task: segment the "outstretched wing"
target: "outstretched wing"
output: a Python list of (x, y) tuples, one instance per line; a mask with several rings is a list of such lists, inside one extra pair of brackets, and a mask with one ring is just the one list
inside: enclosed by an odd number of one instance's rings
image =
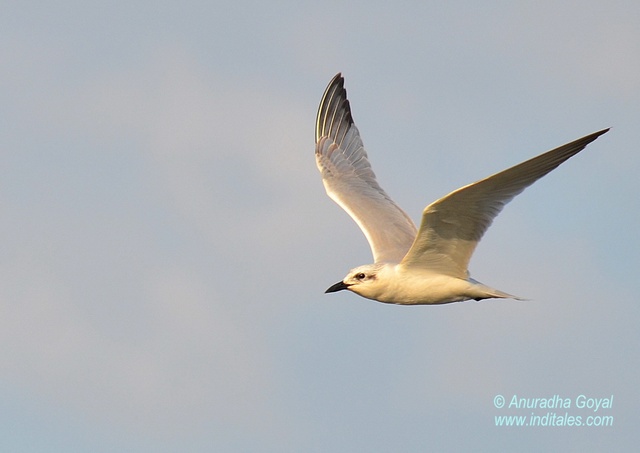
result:
[(375, 262), (400, 262), (413, 243), (417, 232), (415, 225), (403, 210), (398, 207), (378, 184), (369, 162), (358, 131), (353, 121), (344, 85), (344, 80), (339, 72), (331, 81), (326, 89), (319, 106), (316, 122), (316, 160), (327, 194), (351, 216), (366, 236), (372, 251)]
[(419, 233), (407, 254), (401, 263), (408, 267), (431, 269), (454, 277), (467, 278), (467, 267), (471, 256), (482, 236), (505, 205), (530, 185), (582, 150), (590, 143), (610, 129), (606, 129), (589, 135), (557, 148), (489, 177), (459, 189), (434, 202), (424, 209)]

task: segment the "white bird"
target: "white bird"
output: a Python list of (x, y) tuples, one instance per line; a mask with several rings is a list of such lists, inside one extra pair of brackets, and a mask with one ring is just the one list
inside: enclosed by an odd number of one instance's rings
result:
[(372, 170), (358, 130), (354, 124), (342, 77), (339, 72), (330, 82), (320, 102), (316, 122), (316, 160), (327, 194), (352, 217), (364, 233), (372, 250), (374, 263), (351, 269), (344, 279), (327, 289), (327, 293), (347, 289), (367, 298), (386, 303), (410, 305), (419, 304), (442, 304), (473, 299), (478, 300), (490, 298), (520, 298), (487, 286), (471, 278), (467, 269), (471, 256), (486, 230), (505, 205), (530, 185), (576, 154), (609, 129), (599, 131), (547, 152), (501, 172), (456, 190), (424, 208), (419, 231), (405, 212), (395, 204), (378, 183)]

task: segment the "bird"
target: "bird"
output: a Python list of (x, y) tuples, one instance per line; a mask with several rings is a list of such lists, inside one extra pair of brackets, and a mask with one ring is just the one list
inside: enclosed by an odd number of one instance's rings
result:
[(505, 205), (526, 188), (576, 154), (610, 129), (604, 129), (556, 148), (491, 176), (462, 187), (431, 203), (423, 211), (419, 228), (379, 185), (372, 169), (359, 132), (354, 122), (342, 74), (338, 72), (329, 83), (321, 99), (316, 117), (315, 138), (315, 151), (316, 163), (328, 196), (347, 212), (361, 229), (369, 243), (375, 263), (352, 268), (342, 280), (328, 288), (325, 293), (348, 290), (368, 299), (389, 304), (408, 305), (430, 305), (491, 298), (527, 300), (482, 284), (471, 277), (468, 268), (469, 261), (479, 241)]

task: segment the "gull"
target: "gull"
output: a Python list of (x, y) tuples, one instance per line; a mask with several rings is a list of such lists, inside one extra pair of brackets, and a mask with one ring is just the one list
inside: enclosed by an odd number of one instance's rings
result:
[(385, 303), (407, 305), (430, 304), (443, 304), (473, 299), (477, 301), (490, 298), (524, 299), (484, 285), (470, 277), (467, 267), (474, 250), (493, 220), (508, 202), (530, 185), (576, 154), (609, 129), (601, 130), (554, 149), (503, 171), (458, 189), (428, 205), (423, 212), (419, 230), (410, 218), (379, 185), (370, 164), (358, 130), (354, 123), (342, 76), (339, 72), (329, 83), (320, 102), (316, 120), (316, 161), (327, 194), (353, 218), (368, 240), (375, 262), (351, 269), (344, 279), (328, 288), (325, 292), (330, 293), (346, 289), (366, 298)]

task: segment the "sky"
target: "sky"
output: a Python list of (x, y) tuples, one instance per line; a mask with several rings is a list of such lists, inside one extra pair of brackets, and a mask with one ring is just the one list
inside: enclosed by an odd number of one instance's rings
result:
[[(640, 163), (640, 5), (637, 1), (403, 2), (206, 2), (185, 0), (180, 2), (4, 1), (0, 23), (0, 450), (16, 452), (190, 452), (629, 451), (638, 445), (640, 350), (638, 170)], [(417, 223), (424, 206), (448, 192), (579, 137), (611, 126), (612, 130), (512, 201), (489, 229), (469, 264), (474, 278), (529, 301), (502, 300), (410, 307), (381, 304), (349, 293), (323, 294), (352, 267), (372, 262), (368, 245), (354, 222), (326, 196), (313, 158), (316, 109), (328, 81), (342, 71), (354, 117), (380, 184)], [(523, 416), (530, 426), (497, 426), (505, 416)]]

